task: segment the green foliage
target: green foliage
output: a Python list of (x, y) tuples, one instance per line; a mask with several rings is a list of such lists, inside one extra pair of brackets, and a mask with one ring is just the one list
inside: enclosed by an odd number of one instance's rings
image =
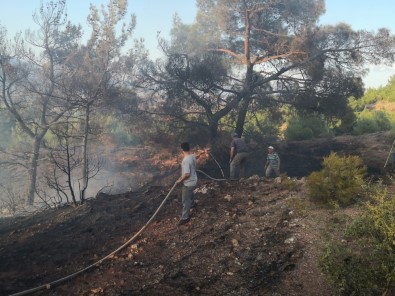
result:
[(333, 136), (332, 130), (330, 130), (326, 121), (322, 116), (316, 115), (311, 115), (309, 116), (298, 116), (294, 117), (289, 120), (287, 130), (286, 128), (285, 135), (286, 139), (291, 140), (304, 140), (314, 138), (325, 137), (329, 137)]
[(359, 99), (354, 98), (356, 97), (351, 97), (347, 100), (349, 101), (348, 105), (356, 112), (360, 112), (364, 110), (366, 105), (376, 103), (379, 99), (379, 95), (378, 95), (376, 90), (374, 89), (368, 89), (365, 93), (363, 97)]
[(390, 130), (391, 128), (391, 123), (385, 112), (381, 111), (362, 111), (359, 115), (353, 130), (354, 135), (359, 135), (369, 133), (374, 133), (374, 132)]
[(344, 114), (341, 119), (336, 122), (333, 122), (333, 125), (335, 133), (338, 134), (350, 133), (353, 129), (356, 119), (356, 115), (352, 109), (351, 108), (347, 108), (346, 112)]
[(395, 201), (393, 194), (389, 194), (379, 183), (371, 193), (372, 202), (366, 205), (361, 216), (348, 225), (346, 229), (347, 243), (341, 242), (337, 239), (329, 243), (325, 248), (320, 258), (320, 266), (324, 273), (328, 275), (336, 285), (342, 295), (392, 295), (395, 291)]
[(115, 117), (108, 116), (105, 121), (105, 125), (104, 125), (106, 132), (110, 135), (112, 140), (117, 146), (121, 147), (136, 144), (138, 144), (138, 140), (136, 138), (131, 132), (131, 131), (125, 124), (125, 123), (114, 118)]
[(365, 183), (363, 179), (367, 171), (366, 167), (364, 166), (360, 157), (356, 156), (339, 156), (335, 153), (331, 153), (330, 155), (324, 158), (322, 171), (314, 172), (308, 176), (306, 184), (310, 197), (314, 199), (330, 205), (331, 204), (347, 205), (352, 203), (352, 202), (362, 190), (362, 185)]
[(17, 126), (16, 124), (15, 128), (12, 129), (7, 148), (11, 151), (16, 151), (20, 152), (22, 151), (26, 152), (30, 150), (32, 145), (32, 139), (27, 136), (21, 129), (18, 124)]
[(388, 82), (386, 86), (375, 89), (371, 88), (367, 90), (362, 98), (358, 99), (351, 97), (349, 99), (348, 106), (355, 112), (357, 119), (353, 128), (353, 134), (358, 135), (388, 130), (395, 127), (395, 114), (375, 110), (369, 111), (367, 107), (380, 101), (395, 102), (395, 75)]
[(395, 76), (392, 76), (388, 82), (388, 83), (383, 89), (382, 95), (383, 97), (384, 98), (391, 102), (395, 102)]
[(393, 113), (387, 115), (387, 116), (390, 122), (390, 126), (391, 126), (390, 130), (393, 131), (395, 130), (395, 112)]
[(389, 130), (391, 128), (391, 124), (389, 118), (388, 118), (386, 113), (382, 111), (376, 111), (374, 112), (373, 113), (373, 120), (376, 121), (379, 129), (381, 131)]
[(313, 132), (311, 129), (311, 128), (299, 126), (298, 124), (294, 124), (290, 126), (286, 129), (285, 136), (288, 140), (305, 140), (310, 139), (314, 137)]
[[(276, 112), (272, 110), (272, 112), (268, 111), (262, 111), (253, 113), (249, 113), (247, 116), (246, 122), (244, 126), (244, 131), (243, 136), (248, 140), (254, 139), (256, 141), (262, 140), (263, 138), (275, 135), (277, 135), (279, 126), (279, 122), (281, 118), (279, 110)], [(277, 114), (279, 118), (274, 118), (273, 114)]]
[(58, 140), (55, 134), (52, 130), (48, 130), (44, 138), (46, 143), (49, 147), (56, 147), (58, 144)]
[(395, 76), (392, 76), (388, 81), (387, 85), (377, 88), (378, 89), (369, 88), (362, 97), (362, 98), (358, 100), (353, 97), (349, 98), (349, 106), (356, 112), (360, 112), (364, 110), (366, 105), (375, 103), (379, 101), (383, 100), (391, 102), (395, 102)]

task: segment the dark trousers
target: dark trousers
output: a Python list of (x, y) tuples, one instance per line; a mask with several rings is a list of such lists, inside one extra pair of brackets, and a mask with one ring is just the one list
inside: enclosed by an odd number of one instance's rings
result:
[(184, 220), (189, 218), (189, 213), (193, 203), (194, 199), (194, 195), (193, 190), (194, 190), (194, 186), (185, 186), (185, 184), (182, 188), (182, 203), (183, 207), (182, 211), (182, 215), (183, 216), (180, 218)]

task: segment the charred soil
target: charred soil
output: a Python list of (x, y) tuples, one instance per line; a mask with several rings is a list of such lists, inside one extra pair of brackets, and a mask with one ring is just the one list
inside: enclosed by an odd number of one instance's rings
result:
[[(265, 150), (255, 151), (257, 161), (251, 166), (250, 177), (239, 181), (213, 181), (201, 176), (196, 191), (196, 205), (192, 210), (192, 218), (186, 225), (177, 225), (182, 210), (180, 187), (174, 190), (156, 217), (137, 239), (110, 258), (73, 278), (35, 293), (34, 295), (279, 295), (336, 295), (335, 290), (318, 269), (318, 260), (322, 247), (327, 243), (328, 233), (341, 232), (346, 220), (358, 214), (358, 206), (332, 211), (310, 201), (307, 197), (302, 176), (308, 174), (313, 168), (304, 166), (313, 163), (318, 170), (322, 158), (332, 151), (361, 156), (371, 171), (380, 171), (391, 147), (391, 134), (378, 133), (362, 137), (342, 137), (326, 140), (292, 142), (277, 145), (285, 171), (299, 179), (290, 179), (285, 176), (281, 183), (261, 177)], [(143, 189), (115, 195), (101, 194), (79, 206), (68, 206), (47, 210), (31, 216), (0, 219), (0, 295), (8, 295), (44, 285), (63, 278), (97, 262), (126, 242), (147, 223), (170, 190), (172, 182), (178, 177), (179, 161), (164, 162), (167, 157), (156, 154), (152, 161), (144, 160), (139, 163), (156, 163), (155, 170), (171, 173), (162, 173), (155, 186), (147, 186)], [(135, 161), (149, 152), (145, 150), (138, 150), (135, 159), (130, 157), (130, 151), (124, 152), (129, 158), (113, 159), (124, 166), (132, 160), (134, 171), (147, 171)], [(207, 162), (203, 156), (198, 161)]]
[[(318, 269), (319, 248), (326, 242), (322, 234), (331, 216), (328, 211), (309, 202), (305, 197), (303, 179), (278, 183), (272, 180), (254, 176), (240, 181), (220, 181), (200, 180), (196, 190), (196, 205), (192, 210), (192, 219), (185, 225), (177, 227), (181, 206), (180, 188), (176, 188), (154, 220), (136, 240), (109, 259), (88, 271), (49, 289), (36, 292), (35, 295), (334, 295), (333, 289)], [(169, 187), (149, 187), (142, 191), (110, 196), (102, 194), (78, 207), (67, 206), (43, 212), (33, 216), (2, 220), (0, 227), (0, 295), (7, 295), (52, 282), (75, 272), (99, 260), (116, 249), (131, 237), (148, 221), (170, 189)]]

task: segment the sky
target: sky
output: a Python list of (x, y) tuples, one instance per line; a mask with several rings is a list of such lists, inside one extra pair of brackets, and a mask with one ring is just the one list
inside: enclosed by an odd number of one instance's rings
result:
[[(129, 0), (129, 13), (135, 14), (137, 18), (137, 26), (133, 38), (143, 38), (152, 58), (157, 58), (161, 54), (157, 47), (157, 32), (164, 38), (168, 37), (172, 24), (173, 17), (176, 12), (184, 23), (193, 23), (196, 11), (195, 0)], [(358, 0), (326, 0), (326, 12), (320, 19), (320, 24), (335, 24), (339, 22), (348, 23), (354, 29), (364, 29), (375, 32), (378, 28), (384, 27), (389, 28), (395, 35), (395, 19), (393, 15), (395, 10), (395, 0), (387, 0), (364, 1)], [(35, 29), (31, 14), (40, 7), (41, 0), (0, 0), (0, 24), (7, 28), (10, 38), (17, 32), (23, 32), (27, 29)], [(109, 0), (67, 0), (67, 12), (71, 23), (80, 23), (83, 27), (87, 25), (86, 19), (89, 13), (90, 2), (98, 7), (102, 4), (106, 5)], [(395, 64), (391, 67), (380, 65), (370, 67), (370, 73), (364, 80), (366, 87), (378, 87), (386, 85), (390, 77), (395, 74)]]

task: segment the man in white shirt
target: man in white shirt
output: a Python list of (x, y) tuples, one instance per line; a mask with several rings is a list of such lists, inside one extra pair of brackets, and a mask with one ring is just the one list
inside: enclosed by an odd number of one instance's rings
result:
[(182, 225), (187, 223), (190, 219), (190, 215), (189, 213), (193, 203), (194, 199), (194, 195), (193, 191), (197, 183), (196, 164), (196, 158), (194, 154), (190, 150), (190, 146), (188, 142), (181, 143), (181, 148), (183, 152), (183, 158), (181, 166), (182, 171), (181, 176), (177, 181), (177, 185), (183, 183), (182, 194), (182, 202), (183, 206), (181, 219), (177, 225)]

